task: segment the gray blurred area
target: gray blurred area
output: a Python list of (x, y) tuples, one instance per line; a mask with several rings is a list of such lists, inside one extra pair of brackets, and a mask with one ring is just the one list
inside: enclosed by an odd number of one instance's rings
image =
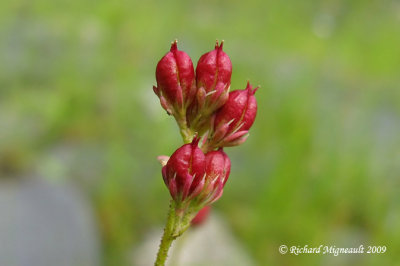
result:
[(92, 210), (85, 198), (73, 187), (68, 185), (51, 184), (39, 178), (31, 178), (27, 179), (0, 179), (0, 266), (67, 266), (76, 265), (89, 266), (100, 265), (99, 240), (95, 223), (92, 214)]

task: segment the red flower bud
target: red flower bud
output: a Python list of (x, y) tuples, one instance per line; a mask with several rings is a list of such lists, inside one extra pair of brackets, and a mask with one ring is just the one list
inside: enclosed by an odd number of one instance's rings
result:
[(199, 138), (195, 138), (192, 143), (184, 145), (173, 153), (166, 165), (162, 169), (162, 173), (164, 181), (168, 188), (173, 199), (179, 203), (188, 200), (199, 206), (210, 204), (218, 199), (222, 194), (224, 186), (229, 176), (230, 170), (230, 161), (228, 156), (221, 150), (209, 152), (205, 155), (198, 146)]
[(195, 102), (191, 108), (191, 113), (189, 117), (189, 123), (196, 119), (196, 116), (200, 115), (204, 117), (207, 117), (227, 102), (230, 87), (232, 70), (232, 64), (228, 55), (222, 50), (223, 46), (223, 41), (219, 46), (218, 41), (215, 46), (215, 49), (201, 56), (198, 62), (196, 70), (196, 76), (197, 90)]
[(207, 219), (209, 215), (211, 208), (211, 207), (212, 206), (208, 205), (204, 207), (203, 207), (192, 220), (191, 222), (192, 226), (197, 226), (203, 224)]
[(202, 201), (206, 201), (208, 205), (209, 204), (213, 203), (221, 197), (223, 192), (223, 188), (229, 177), (230, 172), (231, 164), (230, 160), (226, 153), (221, 150), (208, 152), (205, 157), (206, 163), (206, 174), (204, 187), (199, 197)]
[(198, 146), (199, 138), (195, 138), (192, 143), (184, 145), (175, 151), (169, 159), (166, 165), (162, 169), (163, 179), (169, 190), (171, 195), (175, 201), (183, 201), (187, 198), (193, 198), (193, 192), (196, 188), (194, 184), (199, 182), (198, 180), (203, 179), (205, 172), (205, 155)]
[(248, 135), (248, 131), (252, 125), (255, 119), (257, 111), (257, 103), (254, 95), (258, 87), (253, 89), (249, 82), (245, 90), (238, 90), (230, 92), (228, 100), (225, 105), (216, 112), (214, 123), (214, 130), (210, 141), (215, 147), (234, 146), (239, 145), (245, 141)]
[(194, 99), (196, 93), (195, 78), (193, 64), (190, 57), (184, 52), (177, 49), (177, 40), (171, 46), (170, 50), (159, 62), (156, 69), (156, 73), (157, 87), (153, 87), (154, 91), (159, 98), (162, 106), (169, 114), (185, 116), (186, 112), (186, 109)]

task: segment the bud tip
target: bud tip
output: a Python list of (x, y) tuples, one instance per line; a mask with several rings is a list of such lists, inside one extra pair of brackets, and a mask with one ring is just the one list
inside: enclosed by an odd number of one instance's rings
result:
[(258, 90), (260, 86), (257, 86), (257, 87), (253, 89), (253, 87), (248, 80), (247, 83), (246, 90), (247, 90), (249, 95), (254, 95), (257, 90)]
[(222, 50), (224, 42), (224, 40), (222, 40), (220, 44), (219, 49)]
[(217, 40), (216, 39), (215, 49), (217, 49), (222, 50), (224, 42), (224, 41), (223, 39), (219, 45), (219, 41)]
[(174, 41), (174, 42), (171, 43), (171, 47), (170, 49), (171, 53), (172, 51), (176, 51), (177, 49), (177, 42), (178, 42), (176, 38)]

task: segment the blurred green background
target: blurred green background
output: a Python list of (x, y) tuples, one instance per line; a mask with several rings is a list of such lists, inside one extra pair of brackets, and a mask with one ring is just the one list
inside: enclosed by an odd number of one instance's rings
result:
[(170, 42), (177, 38), (179, 48), (187, 52), (195, 63), (202, 54), (212, 49), (216, 39), (225, 40), (224, 48), (233, 62), (232, 89), (244, 89), (247, 80), (262, 87), (257, 92), (259, 111), (248, 141), (240, 147), (225, 149), (232, 160), (232, 172), (223, 196), (215, 205), (215, 209), (224, 216), (236, 236), (259, 265), (323, 265), (326, 258), (321, 255), (280, 255), (278, 249), (279, 245), (316, 246), (321, 244), (354, 247), (372, 245), (387, 245), (386, 254), (357, 256), (352, 265), (395, 265), (400, 259), (400, 1), (394, 1), (165, 1), (5, 1), (0, 6), (0, 177), (40, 175), (54, 182), (72, 182), (84, 190), (93, 203), (102, 239), (105, 265), (127, 265), (126, 254), (132, 246), (138, 245), (148, 230), (164, 223), (170, 196), (163, 183), (156, 156), (173, 152), (182, 143), (174, 119), (165, 114), (151, 88), (155, 83), (155, 68), (158, 61), (169, 49)]

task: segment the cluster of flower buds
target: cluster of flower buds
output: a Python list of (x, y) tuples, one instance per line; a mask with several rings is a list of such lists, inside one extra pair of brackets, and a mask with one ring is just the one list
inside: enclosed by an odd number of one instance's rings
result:
[(158, 157), (163, 166), (162, 173), (164, 181), (175, 203), (179, 206), (191, 206), (197, 211), (219, 199), (222, 195), (224, 186), (229, 177), (231, 161), (222, 148), (242, 144), (248, 136), (248, 132), (255, 119), (257, 110), (257, 103), (254, 95), (257, 89), (252, 87), (248, 82), (246, 89), (230, 91), (232, 68), (232, 64), (229, 57), (223, 50), (223, 43), (216, 43), (215, 49), (201, 56), (199, 60), (195, 72), (191, 59), (185, 52), (178, 50), (176, 40), (172, 45), (170, 51), (159, 61), (156, 70), (157, 87), (154, 87), (154, 91), (159, 98), (162, 106), (168, 113), (174, 116), (181, 131), (185, 144), (176, 150), (170, 157), (164, 156)]

